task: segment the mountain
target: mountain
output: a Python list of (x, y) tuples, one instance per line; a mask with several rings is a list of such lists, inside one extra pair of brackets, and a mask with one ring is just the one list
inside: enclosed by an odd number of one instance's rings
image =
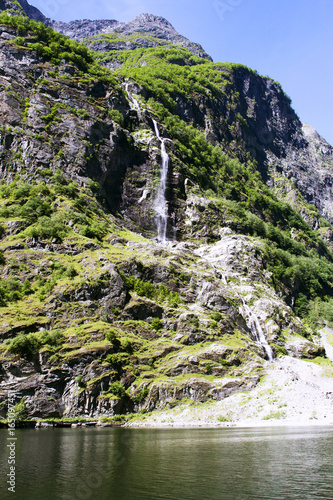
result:
[(106, 21), (92, 21), (88, 20), (76, 21), (69, 23), (63, 23), (55, 21), (49, 22), (53, 29), (78, 41), (84, 40), (85, 44), (90, 47), (101, 52), (108, 52), (112, 50), (129, 50), (140, 47), (148, 48), (149, 47), (177, 45), (186, 48), (196, 55), (211, 60), (210, 56), (206, 53), (199, 44), (193, 43), (178, 33), (168, 21), (161, 17), (150, 14), (141, 14), (129, 22), (119, 22), (114, 20)]
[[(333, 322), (332, 192), (332, 147), (309, 126), (301, 123), (280, 85), (242, 65), (213, 62), (200, 46), (180, 36), (166, 20), (146, 13), (125, 24), (114, 21), (75, 21), (65, 24), (46, 19), (26, 2), (3, 2), (0, 26), (0, 178), (0, 257), (1, 355), (0, 394), (2, 417), (6, 414), (6, 390), (13, 390), (22, 398), (29, 418), (108, 418), (128, 420), (130, 415), (197, 403), (227, 401), (229, 397), (260, 388), (262, 374), (272, 371), (281, 378), (310, 363), (321, 383), (317, 396), (322, 398), (323, 419), (333, 403), (327, 393), (325, 376), (333, 371), (325, 350), (330, 337), (319, 334), (322, 326)], [(310, 403), (303, 416), (314, 413)]]

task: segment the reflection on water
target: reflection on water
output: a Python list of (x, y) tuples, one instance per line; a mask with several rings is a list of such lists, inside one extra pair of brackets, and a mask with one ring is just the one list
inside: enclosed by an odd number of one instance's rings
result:
[(276, 428), (226, 429), (172, 429), (168, 430), (105, 428), (16, 430), (17, 485), (15, 495), (7, 491), (5, 475), (8, 471), (6, 444), (8, 435), (6, 430), (0, 431), (2, 484), (0, 498), (20, 500), (231, 500), (333, 500), (332, 469), (333, 445), (333, 427), (301, 428), (280, 427)]

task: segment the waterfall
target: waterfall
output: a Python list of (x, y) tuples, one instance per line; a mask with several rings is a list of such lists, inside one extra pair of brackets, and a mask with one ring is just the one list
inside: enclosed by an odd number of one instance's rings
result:
[(252, 311), (242, 298), (243, 309), (248, 320), (247, 322), (255, 341), (259, 342), (264, 348), (266, 352), (269, 361), (274, 361), (274, 356), (273, 352), (266, 339), (263, 331), (257, 317), (256, 317)]
[(166, 151), (165, 145), (165, 141), (160, 135), (158, 128), (157, 122), (153, 120), (156, 136), (161, 143), (161, 156), (162, 162), (160, 174), (160, 181), (154, 207), (156, 213), (157, 225), (157, 239), (164, 244), (167, 240), (166, 233), (167, 235), (167, 204), (165, 196), (167, 176), (168, 172), (169, 157)]
[(129, 82), (126, 82), (125, 85), (125, 90), (127, 94), (131, 104), (132, 104), (134, 109), (139, 110), (140, 110), (140, 106), (138, 102), (133, 96), (131, 92), (129, 90)]

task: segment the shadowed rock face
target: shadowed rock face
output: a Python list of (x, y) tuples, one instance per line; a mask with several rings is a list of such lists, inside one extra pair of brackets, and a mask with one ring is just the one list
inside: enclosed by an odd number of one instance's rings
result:
[(27, 15), (27, 16), (36, 21), (40, 22), (47, 23), (48, 19), (35, 7), (31, 5), (25, 0), (18, 0), (24, 11)]
[[(292, 202), (297, 190), (307, 202), (316, 206), (322, 216), (333, 222), (333, 193), (332, 189), (333, 159), (333, 147), (310, 126), (301, 122), (291, 106), (291, 102), (279, 86), (270, 79), (266, 79), (245, 70), (241, 70), (235, 74), (234, 84), (240, 96), (239, 103), (237, 110), (246, 120), (248, 125), (239, 138), (240, 142), (244, 141), (245, 148), (258, 162), (259, 170), (269, 186), (275, 188), (278, 194), (284, 194), (286, 201)], [(219, 136), (219, 130), (215, 129), (216, 139), (223, 141), (223, 137)], [(315, 228), (317, 221), (311, 222)], [(218, 123), (218, 117), (216, 119), (213, 123)]]

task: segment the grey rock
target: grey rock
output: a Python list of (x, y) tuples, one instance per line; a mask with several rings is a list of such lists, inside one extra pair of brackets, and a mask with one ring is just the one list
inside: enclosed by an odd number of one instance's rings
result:
[(315, 358), (319, 356), (325, 356), (325, 351), (324, 347), (318, 345), (304, 339), (297, 338), (295, 339), (290, 338), (286, 343), (285, 347), (289, 355), (299, 358), (306, 358), (311, 359)]
[[(128, 22), (120, 22), (113, 20), (90, 21), (90, 20), (73, 21), (69, 23), (48, 20), (51, 27), (57, 31), (77, 40), (83, 40), (91, 48), (98, 51), (105, 52), (113, 50), (129, 50), (140, 47), (159, 46), (166, 46), (172, 44), (176, 44), (186, 48), (198, 56), (211, 60), (210, 56), (204, 51), (200, 45), (189, 41), (188, 39), (178, 33), (168, 21), (162, 17), (150, 14), (140, 14), (132, 20)], [(119, 42), (115, 39), (111, 41), (100, 41), (94, 44), (94, 37), (100, 37), (101, 34), (109, 34), (113, 33), (122, 38), (131, 35), (136, 35), (136, 42), (123, 41)], [(147, 39), (147, 35), (155, 40)]]
[(138, 297), (130, 302), (124, 309), (124, 316), (129, 319), (140, 320), (145, 320), (148, 318), (154, 318), (152, 317), (162, 318), (163, 308), (159, 305), (149, 300), (142, 297)]

